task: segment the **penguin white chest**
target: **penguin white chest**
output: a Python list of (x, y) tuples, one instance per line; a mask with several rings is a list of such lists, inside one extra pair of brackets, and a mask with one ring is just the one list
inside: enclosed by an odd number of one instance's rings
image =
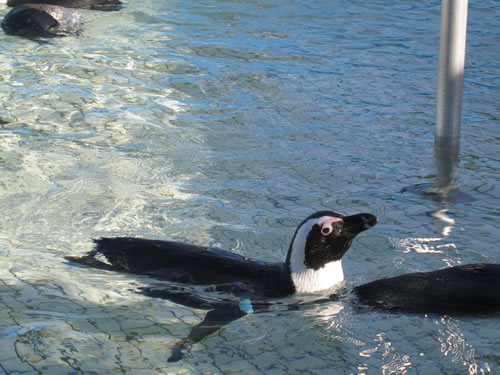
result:
[(317, 270), (304, 267), (302, 270), (290, 273), (297, 293), (311, 293), (331, 288), (344, 280), (343, 270), (341, 262), (340, 260), (325, 264), (324, 266)]

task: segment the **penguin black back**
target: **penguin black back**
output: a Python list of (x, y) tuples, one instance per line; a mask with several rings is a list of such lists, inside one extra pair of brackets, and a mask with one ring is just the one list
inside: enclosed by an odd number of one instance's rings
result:
[(242, 296), (258, 295), (264, 297), (277, 297), (293, 293), (281, 263), (271, 263), (253, 260), (237, 254), (215, 248), (201, 247), (172, 241), (143, 239), (137, 238), (120, 237), (116, 238), (101, 238), (94, 241), (96, 245), (95, 249), (87, 255), (79, 258), (69, 257), (67, 259), (98, 268), (123, 271), (151, 276), (155, 278), (179, 283), (197, 285), (215, 285), (219, 291), (223, 291)]
[(430, 313), (434, 312), (441, 313), (487, 313), (500, 311), (500, 264), (469, 264), (465, 265), (452, 267), (430, 272), (416, 272), (378, 280), (353, 288), (359, 303), (388, 311), (397, 311)]

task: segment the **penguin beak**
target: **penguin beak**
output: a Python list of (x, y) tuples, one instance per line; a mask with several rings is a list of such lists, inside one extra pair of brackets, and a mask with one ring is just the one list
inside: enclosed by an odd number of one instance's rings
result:
[(349, 237), (353, 238), (361, 232), (371, 228), (378, 223), (378, 219), (374, 215), (366, 213), (356, 214), (357, 215), (347, 216), (343, 217), (343, 234)]

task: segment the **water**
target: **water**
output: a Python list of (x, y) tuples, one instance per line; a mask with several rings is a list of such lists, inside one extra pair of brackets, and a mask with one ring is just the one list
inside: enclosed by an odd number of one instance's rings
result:
[[(313, 211), (328, 208), (344, 213), (371, 212), (378, 216), (381, 224), (360, 236), (344, 259), (347, 288), (385, 276), (476, 262), (498, 262), (500, 230), (499, 145), (500, 8), (495, 1), (470, 1), (461, 147), (457, 178), (462, 199), (442, 203), (417, 194), (437, 181), (433, 151), (439, 34), (440, 1), (413, 2), (303, 1), (208, 1), (131, 1), (118, 13), (81, 12), (85, 21), (83, 35), (40, 43), (0, 33), (0, 263), (0, 368), (2, 372), (27, 374), (116, 373), (257, 374), (489, 374), (500, 368), (499, 317), (458, 317), (354, 312), (349, 302), (337, 302), (296, 311), (253, 314), (232, 323), (195, 346), (191, 357), (176, 364), (167, 364), (169, 348), (203, 317), (203, 312), (138, 295), (135, 288), (148, 283), (147, 278), (76, 267), (64, 261), (63, 256), (80, 254), (92, 248), (91, 239), (103, 235), (125, 235), (171, 239), (225, 248), (247, 256), (273, 261), (283, 260), (295, 226)], [(2, 5), (1, 17), (9, 11)]]

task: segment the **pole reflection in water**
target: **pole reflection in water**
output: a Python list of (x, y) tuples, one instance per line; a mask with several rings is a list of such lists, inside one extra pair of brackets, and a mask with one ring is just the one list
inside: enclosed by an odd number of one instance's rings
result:
[(424, 195), (433, 200), (446, 201), (455, 200), (459, 185), (458, 182), (458, 171), (457, 167), (458, 161), (458, 139), (445, 137), (436, 136), (434, 147), (434, 155), (437, 171), (433, 188), (431, 191), (426, 192)]
[[(458, 138), (454, 138), (435, 136), (434, 153), (437, 170), (434, 186), (434, 189), (423, 194), (431, 199), (445, 202), (454, 201), (459, 192), (458, 188), (459, 186), (457, 179), (458, 173), (457, 167), (458, 155)], [(442, 230), (443, 236), (448, 236), (451, 232), (455, 224), (455, 220), (447, 215), (448, 208), (443, 208), (432, 213), (432, 216), (444, 223)]]

